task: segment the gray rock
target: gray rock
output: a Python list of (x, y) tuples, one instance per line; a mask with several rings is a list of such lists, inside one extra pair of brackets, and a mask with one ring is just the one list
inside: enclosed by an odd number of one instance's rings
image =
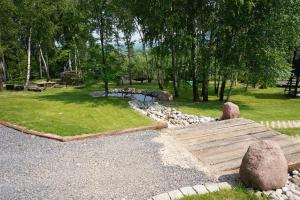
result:
[(232, 188), (230, 184), (226, 182), (220, 182), (222, 183), (218, 183), (219, 190), (220, 188), (221, 190), (224, 189), (231, 189)]
[(152, 198), (154, 200), (170, 200), (170, 198), (168, 194), (169, 193), (165, 193), (157, 195)]
[(295, 170), (291, 173), (294, 175), (299, 175), (299, 171)]
[(204, 185), (196, 185), (194, 186), (193, 187), (193, 188), (197, 193), (198, 194), (200, 195), (208, 193), (208, 191)]
[(218, 183), (206, 183), (205, 186), (209, 192), (214, 192), (219, 191)]
[(191, 187), (182, 187), (184, 188), (180, 188), (180, 190), (183, 194), (185, 196), (196, 195), (197, 194), (195, 190)]
[(181, 198), (185, 196), (178, 190), (174, 190), (167, 193), (169, 194), (171, 200), (176, 200)]

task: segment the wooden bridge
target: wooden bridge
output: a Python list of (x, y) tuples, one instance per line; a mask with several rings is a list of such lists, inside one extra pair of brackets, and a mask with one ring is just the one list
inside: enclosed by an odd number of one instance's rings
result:
[(185, 128), (173, 130), (170, 131), (171, 135), (175, 136), (176, 140), (180, 143), (198, 159), (211, 172), (220, 174), (225, 174), (231, 171), (239, 169), (242, 159), (250, 144), (262, 140), (271, 140), (277, 142), (283, 150), (289, 163), (289, 168), (292, 169), (300, 166), (300, 138), (293, 138), (279, 133), (265, 126), (246, 119), (232, 119), (234, 120), (229, 120), (214, 122), (206, 124)]

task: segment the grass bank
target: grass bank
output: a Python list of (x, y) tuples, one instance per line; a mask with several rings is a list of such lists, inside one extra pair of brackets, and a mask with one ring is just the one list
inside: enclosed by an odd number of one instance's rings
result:
[(117, 130), (128, 128), (132, 128), (154, 124), (154, 122), (148, 118), (132, 110), (128, 105), (127, 101), (123, 99), (108, 97), (94, 98), (89, 95), (89, 92), (93, 90), (85, 89), (78, 89), (69, 88), (65, 89), (48, 89), (41, 93), (37, 93), (24, 91), (20, 92), (13, 92), (5, 91), (0, 94), (0, 120), (3, 120), (20, 125), (33, 130), (57, 134), (63, 136), (68, 136), (99, 132)]
[(214, 193), (210, 193), (203, 195), (199, 196), (195, 196), (185, 197), (179, 200), (267, 200), (267, 198), (261, 198), (257, 197), (254, 193), (251, 193), (242, 188), (235, 188), (237, 189), (227, 190), (222, 190)]
[(276, 129), (277, 131), (283, 134), (284, 134), (295, 137), (299, 137), (300, 135), (300, 128), (288, 128), (286, 129)]

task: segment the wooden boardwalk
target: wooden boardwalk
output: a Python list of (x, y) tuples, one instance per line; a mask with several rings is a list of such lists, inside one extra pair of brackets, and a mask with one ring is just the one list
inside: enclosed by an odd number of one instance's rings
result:
[(253, 121), (245, 119), (236, 119), (232, 120), (228, 120), (215, 122), (196, 126), (173, 130), (169, 132), (176, 138), (176, 140), (180, 143), (200, 161), (205, 165), (210, 172), (218, 172), (223, 175), (227, 172), (238, 169), (241, 163), (242, 159), (251, 143), (261, 140), (271, 140), (276, 142), (280, 145), (284, 152), (291, 168), (298, 166), (299, 168), (300, 158), (300, 139), (296, 138), (292, 138), (272, 130), (261, 124), (256, 123)]

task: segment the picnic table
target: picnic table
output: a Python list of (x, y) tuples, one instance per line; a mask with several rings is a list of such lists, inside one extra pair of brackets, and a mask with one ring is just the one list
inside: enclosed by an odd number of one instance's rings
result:
[(53, 87), (56, 83), (57, 82), (53, 82), (49, 81), (50, 82), (39, 82), (35, 84), (39, 87)]

